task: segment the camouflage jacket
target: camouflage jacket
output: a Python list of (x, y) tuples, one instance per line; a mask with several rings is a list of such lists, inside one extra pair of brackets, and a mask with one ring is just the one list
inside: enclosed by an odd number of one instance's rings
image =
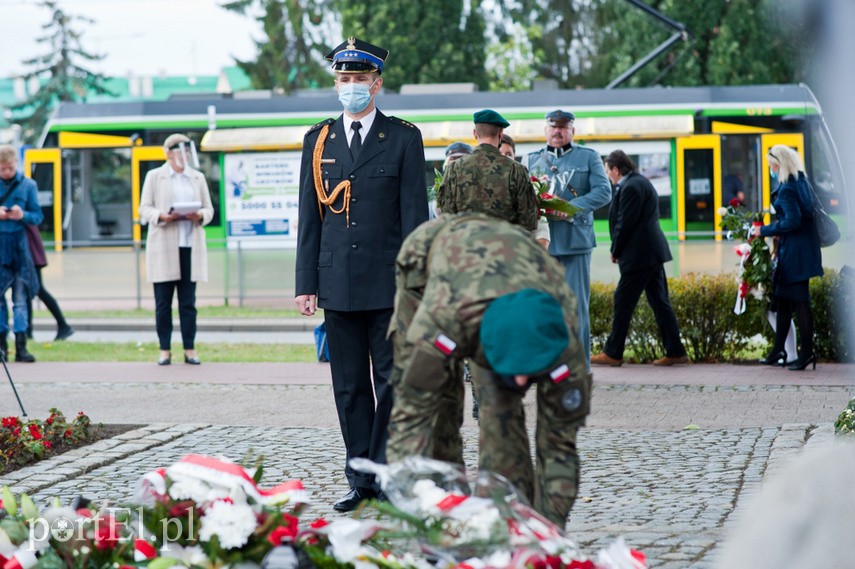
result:
[(498, 149), (491, 145), (479, 144), (472, 153), (450, 164), (446, 172), (439, 192), (437, 205), (444, 214), (452, 214), (470, 212), (478, 212), (501, 218), (533, 231), (537, 227), (538, 212), (536, 196), (527, 171), (524, 166), (501, 155)]
[(566, 283), (563, 269), (525, 230), (480, 214), (446, 216), (423, 224), (406, 239), (396, 261), (396, 292), (395, 313), (390, 324), (390, 331), (395, 332), (395, 365), (403, 370), (407, 368), (413, 355), (419, 350), (433, 350), (437, 339), (441, 334), (455, 345), (448, 357), (460, 358), (471, 357), (482, 367), (490, 369), (480, 345), (480, 327), (484, 312), (491, 302), (500, 296), (528, 288), (541, 290), (555, 297), (563, 307), (564, 318), (572, 339), (560, 361), (569, 365), (572, 374), (586, 375), (586, 364), (584, 352), (578, 340), (578, 324), (576, 314), (576, 299)]

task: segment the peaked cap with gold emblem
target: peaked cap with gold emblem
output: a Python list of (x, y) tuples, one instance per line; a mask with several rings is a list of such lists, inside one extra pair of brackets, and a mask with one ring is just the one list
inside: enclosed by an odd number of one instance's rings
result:
[(369, 43), (350, 37), (347, 41), (342, 43), (325, 56), (327, 60), (333, 62), (332, 69), (338, 73), (357, 73), (374, 72), (381, 73), (389, 51)]

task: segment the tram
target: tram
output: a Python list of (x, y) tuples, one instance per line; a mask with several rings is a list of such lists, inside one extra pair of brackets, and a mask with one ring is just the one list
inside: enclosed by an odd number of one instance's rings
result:
[[(807, 172), (829, 213), (842, 223), (847, 209), (842, 168), (820, 107), (809, 87), (803, 85), (655, 88), (600, 90), (542, 90), (508, 93), (379, 94), (376, 104), (385, 114), (397, 116), (420, 127), (425, 145), (425, 167), (429, 184), (449, 142), (460, 140), (472, 142), (472, 113), (485, 108), (495, 109), (512, 123), (506, 132), (516, 140), (518, 157), (545, 145), (544, 113), (559, 108), (575, 113), (576, 142), (596, 149), (603, 156), (619, 147), (632, 157), (659, 192), (661, 226), (671, 240), (721, 239), (719, 207), (727, 204), (737, 183), (742, 187), (746, 206), (753, 210), (769, 209), (771, 191), (766, 154), (774, 144), (785, 144), (797, 150), (805, 160)], [(36, 178), (45, 215), (42, 231), (59, 251), (63, 246), (140, 244), (143, 229), (138, 222), (139, 191), (146, 172), (164, 161), (161, 143), (171, 132), (184, 132), (196, 142), (217, 212), (206, 232), (211, 246), (222, 246), (231, 239), (296, 245), (298, 171), (303, 135), (310, 126), (342, 111), (333, 89), (306, 95), (279, 96), (264, 92), (179, 96), (161, 102), (63, 103), (56, 110), (43, 133), (41, 147), (25, 150), (25, 173)], [(595, 213), (597, 233), (607, 238), (607, 207)], [(244, 177), (235, 182), (235, 172)]]

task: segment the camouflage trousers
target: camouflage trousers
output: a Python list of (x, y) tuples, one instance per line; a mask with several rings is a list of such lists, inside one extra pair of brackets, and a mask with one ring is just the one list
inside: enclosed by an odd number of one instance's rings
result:
[[(590, 404), (590, 375), (573, 381), (569, 379), (555, 384), (547, 377), (536, 382), (534, 386), (537, 390), (536, 469), (532, 464), (523, 404), (524, 393), (506, 387), (494, 373), (470, 362), (480, 410), (479, 469), (492, 471), (506, 477), (530, 502), (534, 508), (562, 529), (577, 496), (580, 472), (580, 463), (576, 447), (577, 429), (582, 426)], [(579, 389), (585, 399), (578, 409), (567, 411), (561, 401), (571, 389)]]
[(387, 444), (387, 458), (390, 463), (412, 455), (419, 455), (456, 464), (463, 465), (461, 430), (463, 420), (465, 390), (462, 360), (448, 359), (443, 364), (404, 371), (395, 366), (389, 382), (393, 385), (394, 401), (389, 427), (389, 438)]

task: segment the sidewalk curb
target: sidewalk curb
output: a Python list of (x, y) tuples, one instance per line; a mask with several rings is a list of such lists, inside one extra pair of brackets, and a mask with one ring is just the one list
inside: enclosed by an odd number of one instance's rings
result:
[(11, 491), (17, 495), (24, 493), (32, 494), (61, 482), (71, 480), (85, 473), (179, 438), (210, 426), (206, 424), (181, 424), (155, 423), (119, 435), (93, 443), (33, 464), (4, 475), (4, 484), (9, 486)]
[[(293, 332), (312, 332), (316, 326), (323, 322), (322, 318), (305, 318), (257, 319), (198, 319), (197, 324), (197, 332), (263, 332), (270, 333)], [(153, 331), (155, 326), (154, 317), (150, 319), (133, 318), (129, 319), (115, 318), (103, 318), (69, 319), (69, 324), (77, 331), (98, 331), (149, 332)], [(38, 331), (56, 332), (56, 324), (53, 319), (45, 318), (36, 318), (33, 322), (33, 330)], [(174, 329), (180, 329), (180, 321), (176, 318), (173, 322)]]

